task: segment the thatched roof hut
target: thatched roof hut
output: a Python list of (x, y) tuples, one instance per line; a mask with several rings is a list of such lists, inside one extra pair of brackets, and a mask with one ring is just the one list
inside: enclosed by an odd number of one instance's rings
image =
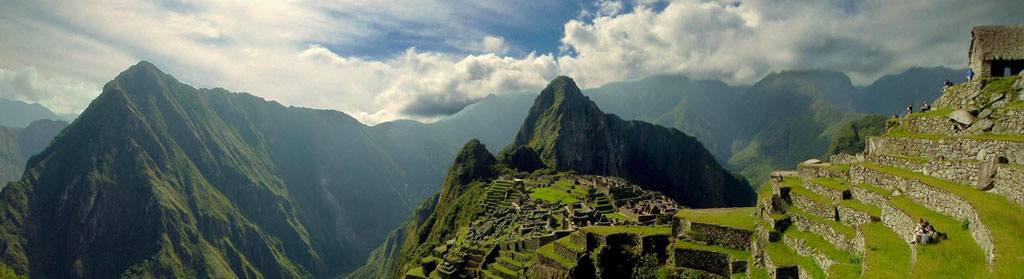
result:
[(975, 73), (977, 78), (984, 78), (994, 76), (1003, 76), (1006, 68), (1010, 69), (1010, 74), (1017, 74), (1024, 69), (1024, 25), (1004, 25), (1002, 26), (976, 26), (972, 31), (972, 40), (969, 52), (970, 66)]

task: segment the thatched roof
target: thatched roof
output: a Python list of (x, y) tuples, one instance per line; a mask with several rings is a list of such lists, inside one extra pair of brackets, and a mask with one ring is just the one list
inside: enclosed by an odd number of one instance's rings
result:
[(972, 31), (974, 38), (974, 51), (978, 51), (983, 60), (1024, 60), (1024, 25), (990, 25), (988, 26), (976, 26)]

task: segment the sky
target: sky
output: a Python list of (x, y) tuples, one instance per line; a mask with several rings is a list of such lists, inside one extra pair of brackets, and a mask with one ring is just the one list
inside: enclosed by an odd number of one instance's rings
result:
[(60, 114), (78, 114), (101, 92), (102, 85), (142, 59), (150, 62), (183, 82), (202, 88), (220, 87), (237, 92), (245, 92), (288, 105), (343, 111), (369, 125), (397, 119), (431, 122), (454, 113), (488, 95), (539, 91), (555, 76), (568, 75), (584, 88), (659, 74), (680, 74), (699, 79), (717, 79), (733, 85), (752, 84), (769, 73), (785, 70), (823, 69), (845, 72), (857, 85), (865, 85), (884, 75), (898, 73), (915, 66), (965, 68), (971, 28), (976, 25), (1024, 24), (1024, 5), (1010, 1), (905, 0), (901, 1), (822, 1), (778, 0), (728, 1), (704, 0), (547, 1), (437, 0), (288, 0), (284, 1), (186, 0), (125, 1), (119, 0), (0, 0), (0, 97), (40, 104)]

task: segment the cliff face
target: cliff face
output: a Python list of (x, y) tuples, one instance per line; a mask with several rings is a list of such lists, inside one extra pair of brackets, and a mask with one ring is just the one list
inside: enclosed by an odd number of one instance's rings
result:
[(554, 80), (541, 92), (523, 123), (510, 151), (523, 145), (535, 149), (546, 165), (560, 171), (574, 171), (585, 174), (606, 175), (622, 177), (651, 190), (657, 190), (675, 199), (683, 205), (698, 207), (715, 207), (748, 205), (753, 203), (755, 194), (745, 179), (723, 169), (699, 141), (674, 129), (666, 128), (639, 121), (625, 121), (614, 115), (604, 113), (588, 98), (584, 96), (574, 82), (568, 77), (559, 77)]

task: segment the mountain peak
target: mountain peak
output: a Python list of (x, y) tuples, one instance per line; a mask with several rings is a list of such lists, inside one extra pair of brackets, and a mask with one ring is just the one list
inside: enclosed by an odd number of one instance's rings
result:
[(573, 98), (584, 97), (581, 91), (572, 78), (565, 76), (558, 76), (551, 81), (541, 93), (542, 96), (547, 95), (556, 99), (560, 97), (563, 98)]

